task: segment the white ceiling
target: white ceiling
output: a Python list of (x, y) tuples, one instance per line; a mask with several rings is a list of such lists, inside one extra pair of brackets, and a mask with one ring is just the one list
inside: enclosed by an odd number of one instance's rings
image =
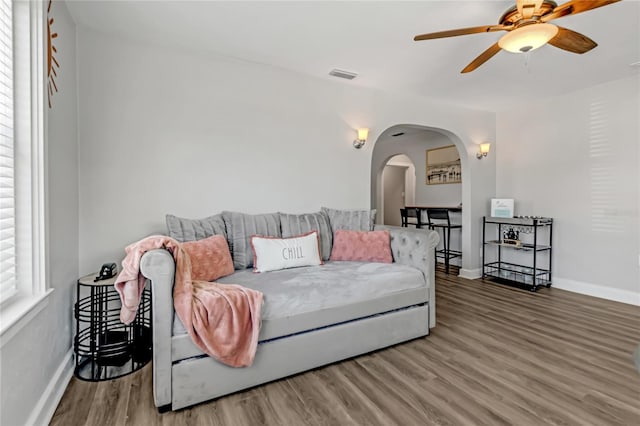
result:
[(600, 45), (584, 55), (576, 55), (547, 45), (526, 55), (501, 52), (471, 74), (460, 74), (460, 70), (502, 36), (502, 32), (477, 34), (438, 40), (413, 42), (414, 34), (496, 23), (502, 14), (514, 1), (294, 1), (121, 1), (73, 0), (66, 3), (77, 24), (123, 37), (197, 51), (207, 51), (260, 63), (268, 64), (325, 79), (336, 79), (327, 75), (331, 69), (338, 68), (360, 73), (356, 80), (341, 82), (389, 91), (414, 94), (469, 107), (496, 111), (506, 108), (515, 100), (548, 97), (631, 75), (638, 75), (640, 68), (629, 64), (640, 61), (640, 0), (629, 0), (554, 21), (558, 25), (583, 33)]

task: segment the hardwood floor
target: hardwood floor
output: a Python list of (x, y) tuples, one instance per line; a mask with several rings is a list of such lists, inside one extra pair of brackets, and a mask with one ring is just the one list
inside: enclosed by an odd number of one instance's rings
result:
[(110, 382), (90, 383), (72, 379), (52, 420), (52, 425), (434, 425), (530, 425), (551, 424), (574, 425), (640, 425), (640, 376), (633, 366), (631, 354), (640, 341), (640, 308), (554, 289), (541, 289), (535, 293), (478, 280), (471, 281), (437, 272), (437, 325), (430, 336), (365, 355), (176, 412), (158, 414), (153, 404), (151, 365), (134, 374)]

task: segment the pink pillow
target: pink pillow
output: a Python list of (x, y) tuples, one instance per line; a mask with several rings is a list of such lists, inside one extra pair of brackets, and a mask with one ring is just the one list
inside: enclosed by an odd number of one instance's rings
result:
[(388, 263), (393, 263), (390, 245), (390, 236), (389, 231), (385, 230), (381, 231), (364, 231), (336, 230), (334, 236), (333, 247), (331, 253), (330, 260), (335, 261), (358, 261)]
[(189, 256), (192, 268), (191, 275), (193, 280), (213, 281), (221, 277), (229, 275), (233, 273), (234, 269), (232, 260), (228, 245), (225, 237), (221, 235), (215, 235), (205, 239), (187, 242), (182, 243), (182, 247)]

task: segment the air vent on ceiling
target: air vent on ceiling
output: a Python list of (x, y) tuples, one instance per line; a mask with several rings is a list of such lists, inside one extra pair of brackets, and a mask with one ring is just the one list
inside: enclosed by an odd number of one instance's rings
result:
[(400, 132), (398, 133), (393, 134), (390, 136), (394, 137), (397, 137), (405, 134), (405, 132)]
[(337, 69), (334, 69), (329, 72), (329, 75), (340, 78), (342, 78), (350, 80), (354, 79), (358, 74), (353, 72), (346, 71)]

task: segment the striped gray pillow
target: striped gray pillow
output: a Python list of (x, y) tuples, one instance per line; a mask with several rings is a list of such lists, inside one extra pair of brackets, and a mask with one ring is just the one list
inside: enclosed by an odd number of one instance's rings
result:
[(227, 231), (227, 238), (231, 251), (235, 269), (245, 269), (253, 266), (253, 253), (250, 242), (250, 237), (253, 235), (277, 237), (281, 237), (280, 217), (278, 213), (252, 215), (237, 212), (223, 211), (222, 215)]
[(341, 210), (322, 207), (321, 210), (327, 214), (329, 219), (330, 225), (334, 234), (337, 229), (360, 231), (369, 231), (373, 230), (375, 220), (376, 210)]
[(167, 213), (166, 218), (166, 224), (169, 236), (180, 242), (193, 241), (204, 239), (216, 235), (222, 235), (227, 239), (225, 224), (221, 214), (216, 215), (201, 219), (191, 219), (181, 218)]
[(283, 238), (292, 237), (307, 233), (316, 230), (319, 235), (322, 260), (329, 260), (331, 252), (333, 236), (328, 217), (325, 212), (319, 212), (315, 213), (293, 214), (279, 213)]

